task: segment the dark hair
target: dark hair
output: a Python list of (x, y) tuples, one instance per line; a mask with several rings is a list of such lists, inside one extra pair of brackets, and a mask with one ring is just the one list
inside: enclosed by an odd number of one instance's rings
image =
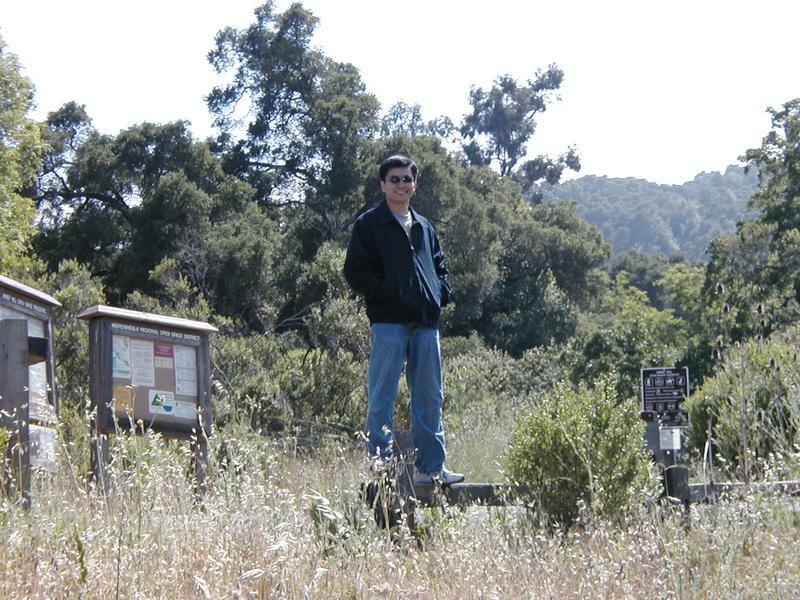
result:
[(385, 159), (380, 165), (379, 174), (380, 180), (385, 182), (386, 176), (389, 170), (393, 168), (404, 167), (410, 167), (414, 180), (417, 180), (418, 168), (413, 159), (406, 155), (397, 155), (393, 155)]

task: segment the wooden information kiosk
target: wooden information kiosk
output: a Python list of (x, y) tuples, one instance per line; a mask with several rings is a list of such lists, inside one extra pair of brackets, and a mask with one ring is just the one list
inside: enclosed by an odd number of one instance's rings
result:
[(89, 321), (90, 391), (95, 416), (95, 436), (92, 447), (92, 463), (96, 481), (104, 490), (106, 485), (105, 468), (108, 462), (107, 434), (132, 430), (139, 434), (147, 430), (161, 433), (164, 437), (191, 440), (193, 454), (193, 467), (198, 493), (204, 491), (207, 460), (207, 440), (211, 433), (212, 415), (210, 396), (210, 366), (209, 335), (218, 330), (207, 323), (105, 306), (95, 306), (84, 311), (79, 318)]
[(30, 466), (54, 469), (55, 430), (50, 426), (57, 422), (57, 409), (53, 343), (52, 309), (62, 305), (51, 296), (4, 276), (0, 276), (0, 425), (10, 433), (3, 475), (6, 492), (17, 501), (26, 506), (30, 506)]

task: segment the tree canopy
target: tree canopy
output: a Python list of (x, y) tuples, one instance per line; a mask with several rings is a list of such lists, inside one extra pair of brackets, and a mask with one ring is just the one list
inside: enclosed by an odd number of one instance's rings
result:
[(551, 63), (545, 71), (537, 71), (534, 78), (521, 85), (508, 74), (498, 77), (489, 91), (473, 87), (470, 93), (471, 112), (464, 117), (461, 127), (461, 133), (464, 138), (463, 150), (469, 162), (474, 165), (497, 165), (501, 176), (513, 176), (527, 189), (544, 180), (551, 185), (559, 181), (564, 168), (580, 170), (580, 162), (576, 150), (572, 147), (563, 155), (554, 159), (542, 155), (519, 164), (527, 155), (528, 144), (536, 129), (536, 116), (545, 111), (549, 103), (558, 98), (555, 93), (560, 87), (564, 77), (563, 71)]
[(38, 124), (27, 115), (32, 107), (33, 87), (30, 81), (22, 75), (17, 57), (7, 51), (4, 41), (0, 37), (0, 272), (8, 273), (23, 270), (30, 237), (33, 233), (32, 224), (35, 214), (34, 203), (22, 193), (30, 186), (39, 170), (43, 145)]
[[(300, 203), (314, 215), (314, 226), (326, 240), (335, 237), (347, 225), (352, 213), (360, 207), (362, 175), (358, 158), (365, 140), (377, 134), (379, 104), (374, 96), (367, 91), (358, 71), (353, 65), (337, 62), (311, 46), (311, 41), (319, 20), (296, 2), (283, 13), (276, 13), (274, 3), (270, 1), (256, 9), (256, 22), (242, 30), (227, 28), (217, 34), (215, 47), (207, 57), (217, 72), (231, 76), (230, 82), (212, 89), (207, 99), (209, 108), (222, 133), (219, 140), (226, 153), (226, 168), (254, 185), (259, 202), (278, 205)], [(237, 139), (240, 129), (245, 135)]]
[[(611, 246), (615, 255), (631, 251), (649, 254), (683, 254), (691, 261), (708, 261), (706, 250), (712, 239), (733, 233), (739, 220), (754, 213), (746, 210), (749, 198), (757, 189), (758, 181), (755, 175), (746, 173), (742, 167), (731, 165), (722, 173), (700, 173), (693, 180), (680, 185), (662, 185), (639, 179), (601, 177), (589, 175), (551, 186), (544, 184), (537, 187), (544, 201), (573, 200), (578, 214), (600, 230), (604, 238)], [(532, 196), (531, 202), (539, 201)]]
[(271, 257), (279, 229), (252, 199), (252, 186), (224, 172), (222, 160), (211, 152), (208, 143), (194, 141), (184, 121), (160, 125), (146, 123), (129, 128), (112, 137), (91, 129), (82, 107), (71, 104), (49, 115), (47, 137), (56, 141), (48, 153), (37, 196), (43, 215), (35, 247), (54, 269), (64, 259), (78, 260), (104, 281), (108, 295), (119, 303), (135, 290), (158, 296), (162, 288), (150, 275), (162, 261), (172, 258), (189, 281), (210, 300), (217, 312), (253, 320), (270, 279)]

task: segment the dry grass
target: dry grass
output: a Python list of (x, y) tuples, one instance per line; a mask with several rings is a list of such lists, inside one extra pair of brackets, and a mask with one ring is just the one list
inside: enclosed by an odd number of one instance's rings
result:
[(212, 441), (212, 483), (202, 508), (195, 506), (187, 477), (188, 445), (154, 438), (117, 440), (113, 449), (113, 487), (105, 499), (71, 474), (68, 465), (49, 480), (39, 476), (32, 510), (25, 512), (5, 502), (0, 503), (0, 541), (3, 557), (0, 598), (540, 598), (800, 598), (800, 505), (796, 499), (747, 497), (734, 502), (692, 508), (690, 528), (682, 527), (680, 514), (647, 506), (621, 524), (587, 522), (566, 535), (545, 533), (530, 524), (523, 509), (429, 510), (423, 515), (425, 532), (419, 543), (403, 531), (399, 543), (374, 526), (371, 514), (359, 501), (359, 487), (366, 470), (361, 453), (334, 443), (310, 456), (297, 456), (293, 447), (243, 433), (223, 432)]

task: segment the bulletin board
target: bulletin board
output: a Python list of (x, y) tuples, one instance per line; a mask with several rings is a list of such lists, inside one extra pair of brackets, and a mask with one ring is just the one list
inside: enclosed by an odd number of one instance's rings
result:
[(201, 428), (209, 435), (211, 426), (209, 334), (217, 329), (206, 323), (110, 307), (94, 307), (78, 316), (90, 321), (90, 382), (93, 404), (97, 409), (97, 430), (103, 433), (112, 433), (118, 430), (143, 429), (158, 431), (173, 437), (188, 437)]

